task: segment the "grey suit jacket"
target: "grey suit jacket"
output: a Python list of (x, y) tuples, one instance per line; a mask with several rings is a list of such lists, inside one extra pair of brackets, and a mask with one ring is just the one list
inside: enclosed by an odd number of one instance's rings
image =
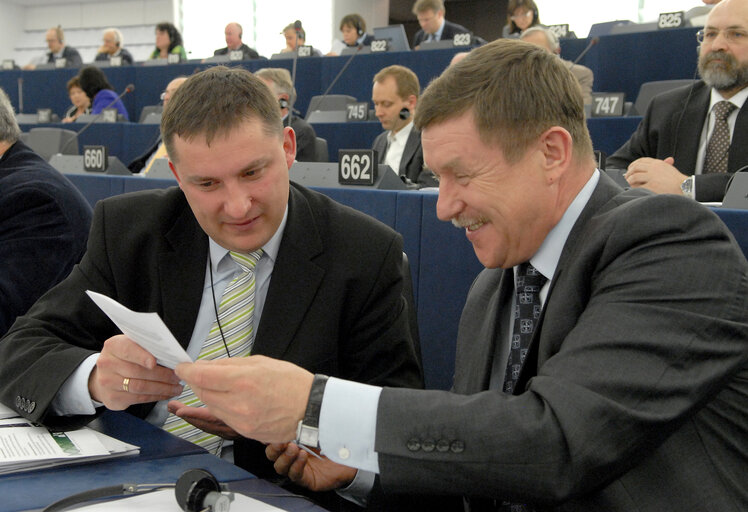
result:
[[(420, 135), (420, 131), (413, 128), (409, 135), (405, 145), (399, 167), (397, 171), (400, 176), (405, 176), (412, 182), (418, 185), (418, 188), (429, 187), (438, 187), (438, 183), (431, 171), (424, 169), (424, 162)], [(377, 136), (372, 146), (373, 150), (377, 151), (379, 163), (385, 163), (385, 159), (388, 145), (387, 137), (388, 131), (385, 131)]]
[[(652, 100), (642, 121), (636, 131), (626, 143), (607, 159), (606, 167), (625, 169), (633, 161), (642, 157), (649, 157), (661, 159), (672, 156), (675, 158), (675, 167), (685, 174), (694, 174), (696, 164), (699, 142), (709, 106), (711, 90), (703, 81), (699, 81), (693, 87), (690, 98), (689, 93), (690, 86), (681, 87), (658, 95)], [(696, 196), (697, 201), (722, 201), (731, 173), (748, 164), (748, 101), (738, 113), (728, 157), (728, 174), (700, 174), (695, 176)]]
[[(202, 296), (209, 242), (178, 187), (116, 196), (97, 203), (86, 254), (68, 278), (32, 306), (27, 315), (20, 317), (0, 344), (0, 400), (28, 418), (51, 426), (85, 424), (93, 417), (56, 417), (48, 406), (66, 379), (88, 355), (100, 351), (105, 340), (120, 332), (83, 292), (89, 289), (103, 293), (135, 311), (157, 312), (183, 347), (189, 343)], [(397, 233), (375, 220), (305, 188), (292, 184), (289, 199), (289, 212), (252, 352), (289, 361), (312, 371), (372, 384), (423, 387), (416, 356), (410, 337), (405, 302), (402, 296), (402, 239)], [(258, 475), (275, 475), (255, 442), (240, 439), (235, 446), (235, 463)], [(144, 418), (154, 404), (136, 404), (127, 411)]]
[(624, 191), (603, 175), (598, 186), (567, 239), (514, 396), (488, 390), (495, 340), (501, 331), (496, 312), (511, 303), (512, 273), (496, 269), (483, 271), (472, 285), (459, 326), (454, 392), (384, 389), (379, 402), (376, 438), (382, 488), (387, 492), (451, 493), (469, 495), (476, 511), (484, 509), (482, 498), (532, 503), (540, 510), (626, 512), (748, 510), (748, 368), (748, 264), (724, 225), (711, 211), (687, 199), (671, 195), (650, 195), (642, 191)]

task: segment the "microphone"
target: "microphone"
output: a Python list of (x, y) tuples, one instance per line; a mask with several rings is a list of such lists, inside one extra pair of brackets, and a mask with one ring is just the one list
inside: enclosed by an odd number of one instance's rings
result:
[(321, 108), (324, 100), (332, 88), (336, 83), (343, 73), (351, 63), (354, 58), (358, 55), (364, 44), (360, 44), (356, 47), (356, 51), (352, 53), (344, 65), (331, 82), (327, 89), (323, 93), (318, 103), (318, 108)]
[(570, 68), (579, 63), (579, 62), (593, 46), (599, 43), (599, 37), (593, 37), (585, 48), (577, 57), (572, 63), (569, 67)]
[(77, 132), (77, 137), (69, 139), (63, 146), (60, 150), (58, 154), (62, 154), (67, 147), (74, 141), (78, 141), (78, 136), (84, 132), (102, 116), (105, 110), (113, 105), (125, 95), (128, 93), (132, 92), (135, 88), (134, 84), (128, 84), (122, 93), (120, 94), (105, 107), (88, 122), (82, 129)]

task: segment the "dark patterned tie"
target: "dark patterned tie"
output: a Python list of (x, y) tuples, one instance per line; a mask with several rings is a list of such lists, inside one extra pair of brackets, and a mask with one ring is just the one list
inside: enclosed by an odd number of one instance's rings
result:
[[(540, 316), (542, 307), (539, 295), (542, 287), (547, 279), (528, 262), (517, 265), (516, 272), (515, 305), (513, 313), (514, 323), (509, 356), (506, 370), (503, 391), (512, 395)], [(502, 512), (532, 512), (535, 510), (530, 506), (523, 504), (503, 502), (497, 509)]]
[(711, 137), (707, 145), (704, 163), (703, 173), (727, 173), (728, 153), (730, 145), (730, 131), (727, 119), (732, 111), (738, 107), (728, 101), (719, 101), (713, 108), (715, 122)]

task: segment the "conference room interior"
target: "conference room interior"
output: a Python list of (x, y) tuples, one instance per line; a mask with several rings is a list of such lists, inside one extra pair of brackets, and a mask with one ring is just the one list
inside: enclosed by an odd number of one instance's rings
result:
[[(328, 150), (316, 163), (297, 163), (290, 171), (291, 180), (323, 192), (337, 201), (371, 215), (402, 234), (412, 279), (414, 321), (417, 325), (426, 389), (449, 389), (454, 369), (455, 342), (461, 310), (473, 279), (483, 269), (463, 232), (436, 218), (437, 188), (414, 189), (394, 175), (383, 178), (390, 168), (380, 167), (371, 185), (340, 185), (341, 150), (368, 150), (382, 130), (371, 101), (372, 77), (382, 68), (396, 63), (414, 70), (423, 88), (448, 66), (454, 55), (498, 37), (507, 18), (507, 0), (446, 0), (446, 18), (471, 29), (474, 36), (467, 45), (452, 42), (417, 51), (381, 51), (354, 49), (339, 56), (319, 57), (265, 50), (261, 59), (241, 60), (189, 54), (188, 60), (153, 63), (141, 58), (132, 65), (100, 65), (128, 111), (130, 120), (109, 122), (101, 116), (83, 115), (75, 122), (62, 124), (58, 119), (70, 106), (66, 83), (79, 72), (77, 68), (20, 69), (33, 47), (27, 34), (23, 49), (8, 43), (7, 35), (0, 38), (6, 49), (0, 51), (0, 87), (9, 95), (26, 142), (72, 181), (92, 206), (101, 199), (129, 192), (177, 185), (165, 161), (147, 175), (131, 174), (125, 166), (159, 140), (161, 97), (166, 84), (175, 77), (190, 75), (216, 65), (237, 66), (253, 72), (268, 66), (289, 69), (298, 92), (293, 114), (306, 118)], [(687, 13), (702, 2), (681, 2), (683, 9), (663, 1), (664, 13), (681, 12), (680, 26), (658, 26), (658, 19), (632, 20), (598, 18), (574, 32), (573, 10), (567, 2), (568, 19), (549, 18), (560, 37), (561, 58), (586, 66), (594, 72), (593, 102), (586, 123), (601, 163), (627, 141), (642, 120), (652, 89), (661, 90), (697, 79), (697, 32), (702, 26), (691, 23)], [(174, 482), (187, 470), (200, 466), (214, 473), (219, 482), (233, 482), (234, 489), (286, 510), (321, 510), (310, 502), (292, 497), (285, 491), (183, 443), (169, 440), (165, 433), (119, 413), (108, 412), (94, 427), (141, 446), (141, 453), (131, 460), (103, 462), (64, 471), (48, 469), (29, 474), (0, 476), (0, 489), (8, 499), (2, 510), (40, 509), (73, 493), (132, 480)], [(57, 25), (48, 18), (65, 10), (66, 32), (90, 53), (98, 46), (103, 27), (123, 27), (117, 19), (131, 20), (132, 34), (147, 34), (159, 20), (141, 10), (133, 15), (106, 14), (107, 7), (127, 10), (129, 2), (103, 2), (94, 10), (91, 3), (44, 0), (29, 2), (0, 1), (17, 20), (15, 24), (39, 36), (40, 28)], [(326, 33), (338, 38), (337, 23), (344, 13), (361, 12), (371, 28), (393, 27), (410, 42), (419, 27), (410, 0), (356, 1), (332, 0)], [(708, 205), (726, 224), (748, 257), (748, 184), (741, 200), (724, 207), (716, 202)], [(109, 159), (108, 170), (85, 170), (84, 151), (104, 146)], [(179, 26), (177, 14), (183, 1), (155, 1), (152, 10)], [(275, 40), (266, 48), (282, 48), (282, 25), (273, 28)], [(366, 116), (353, 116), (348, 106), (366, 104)], [(287, 23), (304, 18), (292, 12), (282, 13)], [(610, 99), (622, 100), (619, 110), (608, 110)], [(145, 48), (150, 44), (145, 35), (133, 38)], [(224, 23), (235, 21), (230, 11), (224, 13)], [(258, 18), (245, 23), (258, 26), (266, 22)], [(190, 49), (189, 32), (185, 30), (185, 48)], [(542, 11), (551, 2), (536, 2)], [(0, 21), (0, 33), (8, 22)]]

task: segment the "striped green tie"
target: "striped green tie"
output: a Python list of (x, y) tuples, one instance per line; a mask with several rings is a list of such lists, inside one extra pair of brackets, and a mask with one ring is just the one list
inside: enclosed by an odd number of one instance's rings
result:
[[(241, 268), (241, 272), (229, 284), (225, 290), (218, 309), (217, 321), (213, 323), (198, 358), (209, 360), (229, 357), (244, 357), (250, 354), (254, 340), (253, 318), (255, 289), (255, 267), (262, 254), (262, 249), (246, 255), (230, 251), (230, 256)], [(212, 453), (218, 454), (223, 443), (220, 437), (202, 431), (176, 415), (170, 413), (163, 428), (173, 434), (199, 445)], [(178, 400), (186, 405), (194, 407), (203, 407), (204, 405), (194, 393), (189, 386), (185, 386)]]

